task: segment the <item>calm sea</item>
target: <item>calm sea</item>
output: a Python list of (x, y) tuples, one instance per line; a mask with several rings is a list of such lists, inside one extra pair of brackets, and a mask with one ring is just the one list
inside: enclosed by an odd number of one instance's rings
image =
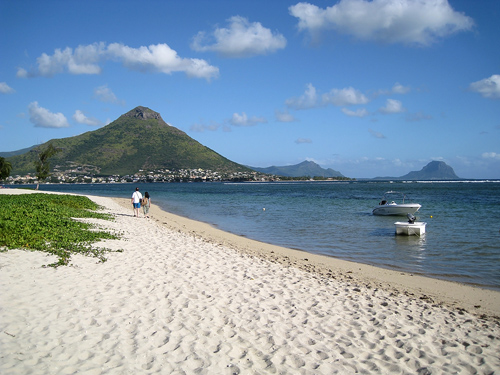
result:
[[(44, 190), (129, 198), (137, 185), (143, 193), (148, 190), (153, 201), (167, 211), (211, 224), (223, 230), (257, 240), (309, 252), (416, 274), (477, 285), (500, 291), (500, 181), (436, 182), (361, 182), (294, 182), (264, 183), (182, 183), (67, 185), (41, 185), (39, 189)], [(404, 217), (387, 217), (373, 216), (371, 212), (385, 192), (391, 190), (405, 192), (410, 200), (423, 206), (416, 215), (419, 221), (427, 222), (426, 234), (421, 237), (395, 236), (394, 221), (405, 221)]]

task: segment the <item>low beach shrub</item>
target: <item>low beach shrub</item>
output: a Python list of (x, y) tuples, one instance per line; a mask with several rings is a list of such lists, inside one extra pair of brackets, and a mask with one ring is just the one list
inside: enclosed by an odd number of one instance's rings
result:
[(26, 249), (46, 252), (58, 256), (58, 261), (49, 265), (55, 267), (68, 264), (73, 253), (77, 253), (98, 258), (101, 261), (105, 261), (104, 253), (109, 250), (92, 246), (92, 244), (102, 239), (117, 239), (117, 235), (99, 229), (96, 225), (75, 220), (73, 218), (92, 218), (110, 220), (114, 219), (111, 215), (95, 212), (101, 207), (86, 197), (69, 195), (43, 194), (23, 194), (21, 195), (0, 195), (0, 249)]

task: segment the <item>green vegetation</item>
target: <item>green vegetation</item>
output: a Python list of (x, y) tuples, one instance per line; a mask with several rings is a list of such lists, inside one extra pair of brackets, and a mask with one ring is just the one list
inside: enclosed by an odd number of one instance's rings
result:
[(111, 220), (112, 216), (107, 214), (95, 212), (100, 207), (86, 197), (66, 195), (44, 194), (24, 194), (22, 195), (0, 195), (0, 249), (26, 249), (46, 252), (58, 256), (58, 262), (48, 265), (54, 267), (68, 264), (73, 253), (96, 257), (102, 262), (107, 261), (103, 254), (108, 250), (101, 248), (92, 247), (91, 244), (102, 239), (117, 239), (117, 235), (104, 231), (98, 230), (95, 225), (74, 220), (73, 218), (93, 218)]
[(4, 158), (5, 157), (0, 157), (0, 181), (3, 180), (4, 180), (9, 176), (12, 169), (11, 163)]
[(186, 133), (166, 123), (158, 113), (144, 107), (137, 107), (121, 116), (108, 125), (96, 130), (72, 137), (52, 140), (45, 144), (36, 147), (21, 155), (15, 155), (9, 158), (13, 168), (12, 173), (21, 175), (34, 172), (33, 163), (34, 153), (38, 154), (47, 147), (49, 143), (61, 151), (52, 157), (51, 162), (53, 171), (67, 172), (78, 168), (87, 169), (89, 174), (100, 175), (129, 175), (137, 173), (141, 170), (169, 169), (174, 170), (198, 168), (221, 172), (229, 172), (250, 171), (250, 169), (229, 160), (191, 138)]
[[(49, 159), (53, 156), (60, 151), (54, 147), (51, 142), (47, 147), (38, 153), (38, 159), (34, 163), (36, 170), (36, 175), (38, 182), (46, 180), (51, 174), (50, 171), (50, 163)], [(37, 183), (37, 191), (39, 185)]]

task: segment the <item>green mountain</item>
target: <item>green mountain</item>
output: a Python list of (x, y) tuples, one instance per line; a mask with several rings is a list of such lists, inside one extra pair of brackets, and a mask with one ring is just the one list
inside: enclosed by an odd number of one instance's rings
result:
[(271, 174), (279, 176), (292, 177), (302, 177), (307, 176), (312, 177), (319, 176), (328, 178), (329, 177), (345, 177), (341, 173), (330, 168), (324, 169), (317, 164), (311, 161), (305, 161), (296, 165), (288, 166), (273, 166), (264, 168), (254, 167), (249, 167), (252, 169), (259, 172)]
[(413, 171), (403, 176), (399, 177), (377, 177), (374, 179), (385, 180), (456, 180), (461, 179), (455, 173), (452, 167), (441, 161), (431, 161), (419, 171)]
[(38, 146), (23, 154), (9, 157), (13, 169), (10, 175), (32, 173), (34, 169), (33, 162), (36, 158), (39, 151), (51, 143), (61, 151), (51, 158), (51, 168), (63, 172), (82, 170), (101, 175), (128, 175), (136, 173), (140, 170), (175, 169), (203, 169), (226, 173), (231, 172), (250, 171), (248, 168), (227, 159), (191, 138), (186, 133), (168, 124), (161, 118), (160, 114), (148, 108), (139, 106), (121, 116), (116, 120), (100, 129), (69, 138), (55, 139)]
[(30, 151), (32, 149), (37, 146), (32, 146), (27, 148), (15, 151), (9, 152), (0, 152), (0, 157), (8, 158), (16, 155), (20, 155)]

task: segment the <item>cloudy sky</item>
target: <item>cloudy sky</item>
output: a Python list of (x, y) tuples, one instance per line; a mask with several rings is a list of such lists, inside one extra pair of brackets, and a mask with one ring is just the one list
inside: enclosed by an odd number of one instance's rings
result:
[(160, 113), (166, 122), (182, 130), (201, 143), (233, 161), (250, 166), (293, 165), (308, 159), (350, 177), (400, 176), (423, 167), (432, 160), (446, 161), (463, 178), (500, 178), (500, 0), (371, 0), (251, 1), (221, 0), (149, 1), (111, 0), (105, 1), (5, 0), (0, 3), (0, 151), (14, 151), (54, 139), (78, 135), (104, 126), (138, 105), (146, 106)]

